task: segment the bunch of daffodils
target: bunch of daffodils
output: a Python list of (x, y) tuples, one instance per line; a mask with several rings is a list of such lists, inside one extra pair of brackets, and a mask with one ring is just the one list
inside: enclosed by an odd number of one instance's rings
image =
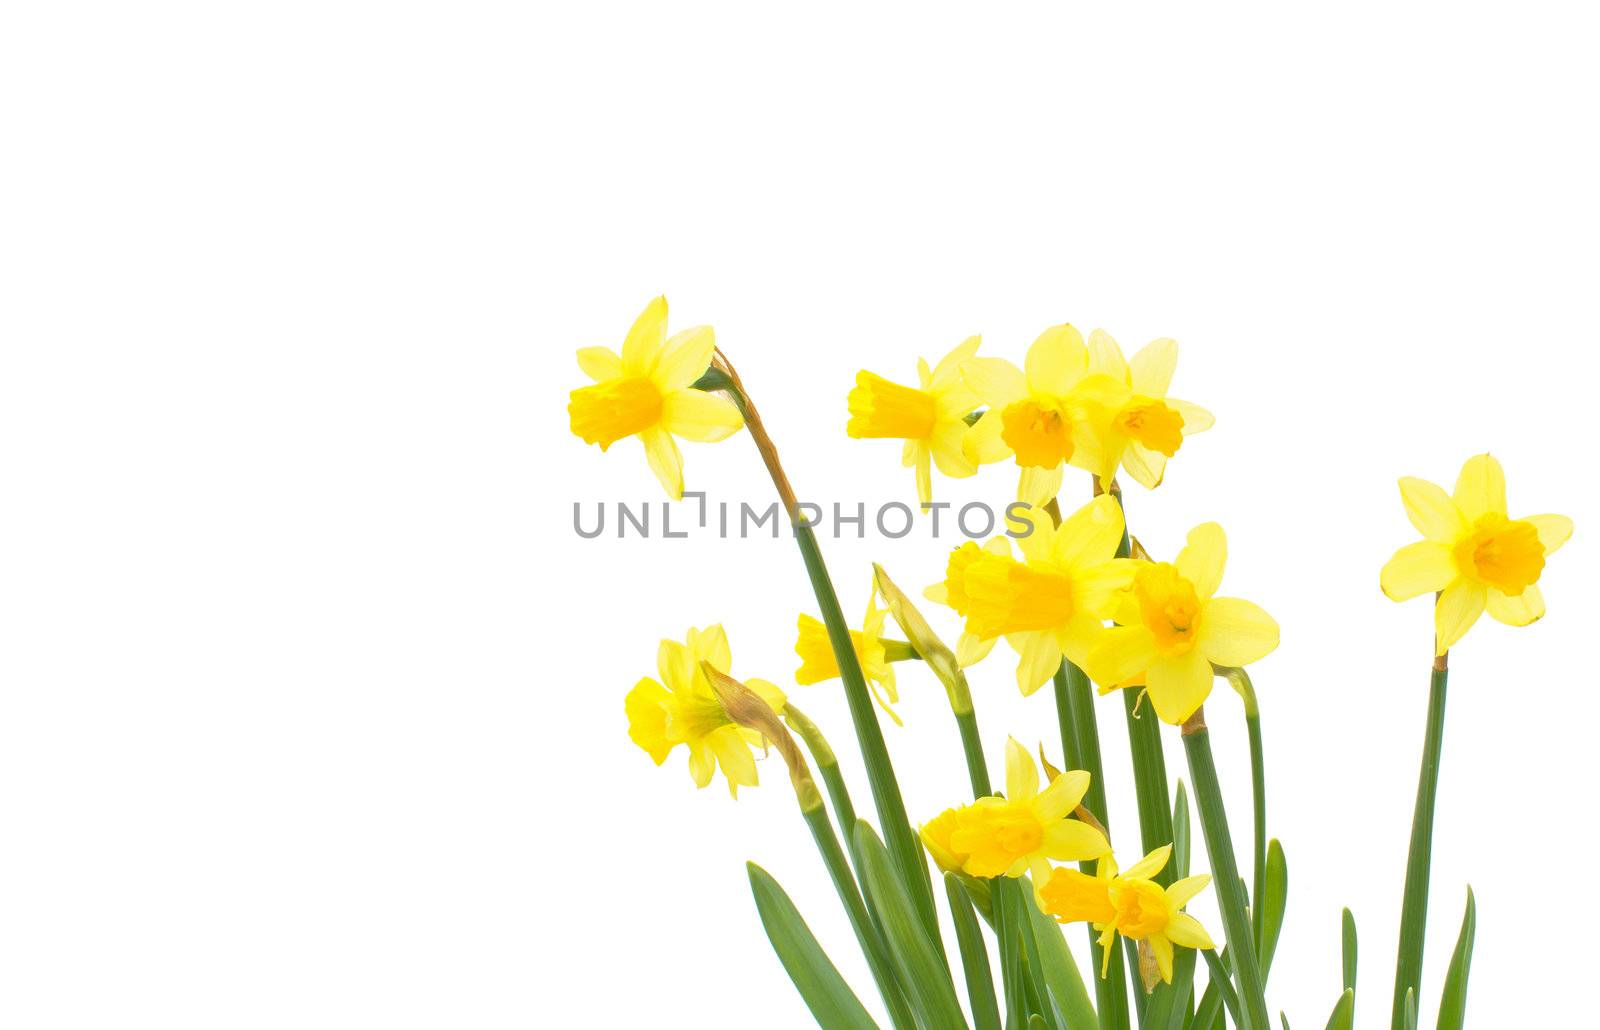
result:
[[(1031, 342), (1020, 367), (967, 339), (932, 366), (919, 358), (913, 386), (862, 369), (846, 396), (849, 438), (898, 440), (922, 507), (931, 505), (933, 470), (962, 479), (993, 463), (1015, 464), (1018, 531), (959, 546), (944, 556), (945, 575), (924, 596), (954, 613), (954, 648), (878, 564), (860, 628), (846, 624), (817, 540), (745, 386), (704, 326), (667, 336), (665, 299), (656, 298), (632, 325), (618, 354), (597, 346), (577, 353), (593, 384), (572, 391), (572, 433), (603, 450), (632, 435), (671, 499), (683, 495), (682, 461), (674, 438), (713, 442), (746, 428), (785, 508), (816, 599), (798, 618), (793, 681), (826, 703), (842, 692), (877, 824), (858, 811), (838, 755), (821, 730), (776, 683), (734, 676), (727, 635), (719, 624), (658, 644), (655, 677), (641, 677), (623, 701), (630, 738), (659, 766), (683, 745), (691, 780), (705, 788), (720, 771), (732, 794), (757, 785), (760, 762), (778, 756), (874, 982), (870, 996), (845, 980), (782, 886), (758, 865), (747, 867), (761, 922), (803, 1002), (822, 1027), (1150, 1030), (1288, 1025), (1267, 1003), (1266, 983), (1285, 915), (1287, 867), (1283, 846), (1268, 833), (1261, 706), (1249, 669), (1275, 652), (1280, 626), (1260, 605), (1221, 592), (1229, 541), (1217, 522), (1199, 523), (1174, 550), (1147, 549), (1129, 533), (1118, 475), (1155, 491), (1189, 436), (1212, 426), (1208, 411), (1170, 395), (1178, 344), (1159, 338), (1128, 358), (1108, 332), (1053, 325)], [(1509, 516), (1502, 466), (1487, 453), (1467, 460), (1451, 493), (1420, 478), (1399, 480), (1404, 511), (1423, 539), (1401, 547), (1381, 570), (1381, 590), (1396, 602), (1432, 594), (1434, 651), (1426, 730), (1389, 1009), (1393, 1030), (1417, 1027), (1433, 824), (1449, 654), (1485, 612), (1504, 625), (1527, 626), (1545, 615), (1544, 572), (1574, 527), (1563, 515)], [(901, 691), (919, 692), (908, 677), (940, 683), (956, 726), (971, 795), (919, 820), (907, 808), (879, 715), (902, 728)], [(1049, 691), (1053, 713), (1003, 739), (1001, 789), (994, 785), (977, 706), (1004, 676), (981, 668), (1002, 637), (1017, 660), (1011, 678), (1024, 696)], [(1219, 676), (1237, 691), (1250, 749), (1253, 806), (1246, 821), (1229, 819), (1205, 715)], [(1475, 922), (1470, 891), (1468, 913), (1437, 1003), (1441, 1029), (1462, 1026)], [(1125, 718), (1135, 785), (1131, 798), (1108, 796), (1099, 724)], [(1355, 1015), (1356, 920), (1344, 912), (1345, 983), (1326, 1025), (1349, 1028)], [(1061, 927), (1085, 923), (1092, 964), (1080, 971)], [(1179, 735), (1189, 776), (1168, 776), (1162, 733)], [(1120, 870), (1112, 850), (1117, 839), (1136, 840), (1144, 858)], [(1047, 762), (1043, 738), (1059, 735), (1066, 771)], [(1235, 825), (1249, 845), (1248, 869), (1235, 862)], [(941, 900), (957, 936), (943, 940)], [(1023, 739), (1040, 739), (1037, 766)], [(1082, 477), (1066, 492), (1069, 467)]]

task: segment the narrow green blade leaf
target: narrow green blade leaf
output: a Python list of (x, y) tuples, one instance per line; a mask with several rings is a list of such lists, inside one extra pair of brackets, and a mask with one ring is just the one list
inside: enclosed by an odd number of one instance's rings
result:
[(1049, 1030), (1046, 1021), (1039, 1014), (1034, 1014), (1030, 1016), (1028, 1025), (1030, 1030)]
[(999, 1030), (1001, 1024), (988, 954), (971, 900), (961, 882), (952, 873), (945, 873), (944, 878), (946, 893), (953, 919), (966, 982), (969, 1004), (977, 1030)]
[(908, 1000), (921, 1025), (929, 1030), (966, 1030), (967, 1025), (961, 1011), (948, 970), (941, 955), (924, 929), (920, 917), (895, 874), (886, 847), (866, 822), (857, 821), (856, 840), (863, 868), (864, 885), (875, 902), (883, 924), (884, 933)]
[(1084, 982), (1059, 925), (1043, 913), (1028, 895), (1031, 888), (1024, 880), (1019, 891), (1023, 906), (1028, 910), (1033, 935), (1038, 947), (1042, 976), (1069, 1030), (1095, 1030), (1100, 1025)]
[(1350, 908), (1344, 908), (1342, 918), (1342, 959), (1343, 987), (1350, 992), (1356, 988), (1358, 960), (1358, 944), (1356, 924)]
[(1476, 916), (1474, 894), (1469, 886), (1465, 913), (1458, 939), (1448, 970), (1441, 1000), (1438, 1024), (1439, 1030), (1460, 1030), (1464, 1020), (1467, 985), (1474, 943)]
[(1190, 813), (1187, 792), (1184, 782), (1180, 779), (1177, 784), (1173, 816), (1173, 845), (1172, 860), (1174, 872), (1173, 881), (1189, 876), (1191, 853), (1191, 834)]
[(1333, 1010), (1326, 1025), (1326, 1030), (1352, 1030), (1354, 1015), (1354, 990), (1346, 988)]
[(774, 878), (754, 863), (746, 863), (750, 882), (761, 919), (773, 948), (802, 998), (820, 1026), (872, 1030), (877, 1026), (821, 947), (788, 896)]
[(1259, 900), (1262, 907), (1262, 948), (1259, 960), (1263, 982), (1268, 976), (1272, 961), (1281, 932), (1285, 914), (1288, 880), (1286, 861), (1280, 842), (1274, 838), (1268, 845), (1267, 854), (1264, 896)]
[(1216, 986), (1221, 999), (1236, 1026), (1245, 1026), (1244, 1021), (1240, 1013), (1239, 1000), (1232, 984), (1229, 971), (1223, 966), (1214, 949), (1204, 951), (1203, 955), (1207, 965), (1212, 984)]

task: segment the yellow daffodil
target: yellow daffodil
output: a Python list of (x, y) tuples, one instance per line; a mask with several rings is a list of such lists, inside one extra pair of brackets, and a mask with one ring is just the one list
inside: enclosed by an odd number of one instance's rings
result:
[(1008, 739), (1006, 751), (1006, 796), (990, 796), (945, 812), (922, 828), (922, 838), (942, 868), (958, 868), (974, 877), (1018, 877), (1031, 872), (1037, 885), (1049, 875), (1049, 861), (1088, 861), (1109, 853), (1109, 844), (1101, 831), (1069, 816), (1078, 806), (1091, 783), (1089, 773), (1079, 770), (1062, 773), (1040, 791), (1038, 771), (1026, 749), (1014, 739)]
[(1032, 534), (1017, 540), (1024, 560), (1013, 558), (1008, 538), (996, 537), (981, 547), (970, 541), (950, 554), (945, 582), (927, 588), (926, 597), (951, 607), (964, 617), (966, 633), (979, 642), (1003, 636), (1020, 656), (1016, 679), (1023, 694), (1031, 694), (1053, 676), (1064, 656), (1082, 667), (1120, 591), (1129, 585), (1137, 568), (1133, 561), (1114, 557), (1123, 533), (1123, 514), (1114, 498), (1102, 494), (1056, 526), (1042, 514), (1034, 520)]
[(713, 331), (709, 326), (692, 327), (666, 339), (667, 302), (659, 296), (648, 305), (627, 333), (620, 356), (606, 347), (586, 347), (577, 352), (578, 364), (595, 384), (572, 391), (569, 406), (571, 431), (587, 443), (598, 444), (603, 451), (624, 437), (637, 436), (642, 443), (650, 466), (672, 500), (680, 499), (683, 491), (682, 460), (673, 435), (694, 441), (713, 442), (727, 438), (744, 425), (737, 407), (727, 398), (690, 387), (707, 370), (716, 346)]
[(1410, 521), (1426, 539), (1399, 549), (1382, 570), (1380, 581), (1385, 595), (1398, 602), (1426, 593), (1438, 593), (1435, 612), (1436, 655), (1443, 655), (1467, 632), (1485, 610), (1498, 621), (1513, 626), (1528, 625), (1542, 617), (1546, 606), (1538, 583), (1548, 556), (1561, 547), (1573, 532), (1570, 518), (1548, 513), (1513, 520), (1508, 517), (1504, 473), (1498, 461), (1487, 453), (1466, 460), (1451, 496), (1434, 483), (1410, 477), (1399, 480), (1401, 497)]
[(924, 509), (931, 501), (931, 464), (936, 464), (943, 474), (958, 479), (973, 475), (978, 465), (965, 453), (963, 442), (970, 429), (964, 418), (978, 406), (978, 397), (966, 386), (960, 373), (961, 365), (976, 353), (981, 339), (974, 335), (952, 350), (930, 370), (925, 360), (918, 359), (919, 387), (906, 387), (864, 370), (858, 373), (855, 387), (849, 392), (847, 434), (856, 439), (887, 438), (903, 440), (902, 463), (915, 468), (919, 499)]
[[(910, 647), (904, 642), (883, 640), (883, 630), (890, 611), (886, 608), (878, 608), (875, 595), (869, 602), (862, 630), (850, 632), (851, 640), (863, 673), (878, 704), (898, 726), (902, 722), (891, 706), (898, 701), (895, 672), (888, 655), (888, 645), (896, 644), (903, 657), (911, 657)], [(795, 681), (802, 686), (837, 678), (841, 675), (825, 624), (808, 614), (800, 614), (798, 621), (798, 637), (795, 650), (802, 663), (795, 673)]]
[[(701, 661), (726, 674), (731, 666), (731, 653), (723, 626), (714, 625), (704, 629), (690, 629), (685, 643), (662, 639), (657, 658), (660, 681), (643, 677), (625, 698), (630, 737), (660, 766), (680, 743), (688, 748), (690, 773), (698, 788), (708, 786), (719, 764), (735, 797), (739, 786), (756, 786), (757, 774), (752, 746), (765, 747), (762, 734), (734, 723), (701, 668)], [(779, 713), (785, 706), (784, 693), (772, 683), (757, 679), (744, 679), (743, 684)]]
[(1089, 355), (1079, 331), (1066, 323), (1046, 330), (1031, 344), (1025, 359), (1025, 372), (1002, 358), (973, 358), (962, 365), (963, 378), (987, 407), (967, 438), (968, 454), (973, 461), (985, 464), (1013, 457), (1020, 468), (1018, 499), (1041, 507), (1058, 493), (1066, 464), (1085, 440), (1086, 409), (1074, 390), (1089, 370)]
[(1117, 605), (1116, 626), (1101, 631), (1089, 652), (1085, 670), (1105, 691), (1142, 683), (1161, 720), (1180, 726), (1204, 703), (1214, 685), (1213, 665), (1241, 667), (1268, 655), (1279, 643), (1279, 627), (1260, 607), (1243, 599), (1213, 596), (1221, 583), (1226, 559), (1226, 538), (1219, 524), (1207, 522), (1193, 529), (1174, 563), (1142, 562)]
[(1089, 432), (1071, 462), (1109, 482), (1120, 466), (1147, 489), (1159, 486), (1167, 461), (1176, 454), (1186, 436), (1212, 427), (1214, 417), (1202, 407), (1166, 395), (1177, 362), (1178, 344), (1170, 339), (1156, 339), (1126, 361), (1117, 342), (1104, 330), (1095, 330), (1088, 341), (1089, 371), (1078, 392), (1085, 399)]
[(1189, 876), (1164, 888), (1152, 880), (1168, 863), (1171, 845), (1158, 848), (1120, 875), (1111, 856), (1100, 859), (1098, 876), (1090, 876), (1073, 869), (1056, 867), (1037, 893), (1043, 911), (1063, 923), (1088, 922), (1102, 932), (1099, 940), (1103, 954), (1101, 975), (1104, 979), (1117, 934), (1149, 943), (1164, 982), (1172, 983), (1173, 945), (1209, 950), (1215, 945), (1200, 922), (1182, 910), (1210, 881), (1210, 875)]

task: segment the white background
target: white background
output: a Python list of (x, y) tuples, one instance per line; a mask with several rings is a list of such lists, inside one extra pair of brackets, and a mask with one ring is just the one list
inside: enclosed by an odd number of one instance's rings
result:
[[(1470, 1010), (1476, 1027), (1568, 1025), (1587, 927), (1589, 830), (1571, 824), (1591, 800), (1596, 487), (1592, 471), (1597, 203), (1595, 22), (1577, 5), (1187, 5), (1170, 9), (979, 5), (99, 5), (8, 4), (0, 21), (0, 593), (0, 1022), (9, 1027), (808, 1025), (760, 931), (742, 865), (754, 858), (780, 878), (866, 999), (871, 986), (776, 765), (741, 801), (691, 787), (680, 751), (660, 770), (626, 739), (621, 697), (652, 666), (657, 640), (720, 619), (732, 638), (736, 672), (791, 683), (794, 618), (810, 601), (791, 541), (578, 539), (572, 504), (661, 498), (635, 445), (600, 454), (568, 433), (576, 346), (617, 343), (650, 296), (668, 294), (674, 327), (710, 321), (762, 407), (801, 494), (830, 503), (913, 499), (895, 444), (846, 439), (844, 393), (863, 366), (902, 380), (972, 332), (1013, 361), (1049, 323), (1107, 328), (1130, 349), (1167, 334), (1183, 345), (1174, 391), (1215, 411), (1217, 427), (1187, 444), (1158, 493), (1128, 487), (1135, 534), (1169, 554), (1194, 522), (1217, 518), (1231, 534), (1226, 589), (1261, 602), (1283, 624), (1283, 646), (1255, 670), (1265, 715), (1273, 828), (1288, 852), (1293, 888), (1269, 995), (1298, 1025), (1320, 1025), (1338, 994), (1338, 910), (1350, 904), (1361, 926), (1360, 1025), (1384, 1025), (1431, 650), (1428, 604), (1391, 605), (1377, 590), (1377, 568), (1412, 536), (1393, 484), (1404, 473), (1451, 483), (1462, 458), (1492, 448), (1508, 468), (1513, 513), (1570, 513), (1579, 531), (1545, 573), (1549, 617), (1525, 631), (1484, 623), (1454, 653), (1424, 999), (1429, 1024), (1469, 880), (1481, 902)], [(901, 667), (906, 729), (886, 731), (913, 814), (923, 819), (962, 797), (965, 778), (945, 700), (924, 669)], [(860, 613), (873, 558), (911, 587), (935, 580), (953, 543), (920, 530), (909, 538), (823, 541), (848, 613)], [(995, 765), (1006, 733), (1057, 750), (1050, 696), (1018, 697), (1004, 646), (973, 677)], [(686, 448), (688, 486), (734, 502), (771, 496), (747, 437)], [(1208, 709), (1241, 844), (1248, 837), (1248, 778), (1238, 701), (1222, 688)], [(1116, 844), (1136, 850), (1120, 702), (1101, 701)], [(860, 806), (870, 808), (836, 685), (794, 690), (844, 753)], [(1011, 471), (935, 485), (940, 499), (1006, 501)]]

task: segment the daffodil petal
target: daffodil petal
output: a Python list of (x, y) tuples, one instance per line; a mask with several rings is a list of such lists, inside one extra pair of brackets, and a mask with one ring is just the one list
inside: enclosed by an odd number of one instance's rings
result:
[(1088, 355), (1081, 334), (1072, 325), (1064, 324), (1049, 328), (1039, 335), (1029, 349), (1025, 359), (1025, 373), (1029, 389), (1036, 394), (1059, 397), (1065, 396), (1087, 371)]
[(1380, 585), (1386, 596), (1395, 601), (1404, 601), (1422, 594), (1441, 591), (1458, 574), (1451, 549), (1448, 545), (1431, 540), (1423, 540), (1400, 548), (1381, 570)]
[(1064, 475), (1064, 465), (1058, 465), (1053, 468), (1044, 469), (1033, 466), (1026, 466), (1021, 469), (1017, 496), (1019, 500), (1032, 506), (1042, 508), (1059, 493)]
[(1436, 634), (1436, 655), (1442, 655), (1465, 635), (1483, 612), (1487, 603), (1487, 587), (1465, 578), (1459, 578), (1448, 585), (1441, 593), (1436, 604), (1435, 616)]
[(652, 378), (663, 392), (687, 388), (708, 370), (715, 348), (715, 337), (712, 327), (703, 325), (682, 330), (668, 339), (657, 362)]
[(598, 382), (618, 378), (624, 374), (622, 360), (614, 351), (602, 346), (580, 348), (577, 352), (577, 361), (581, 370), (592, 379)]
[(687, 638), (687, 647), (690, 655), (696, 666), (702, 661), (708, 662), (720, 672), (727, 673), (731, 670), (731, 650), (724, 627), (720, 624), (713, 624), (703, 629), (690, 628)]
[(1408, 517), (1413, 525), (1425, 538), (1440, 543), (1451, 544), (1468, 529), (1468, 523), (1457, 504), (1440, 486), (1416, 477), (1403, 477), (1398, 481), (1401, 497)]
[(755, 786), (759, 781), (754, 757), (748, 744), (735, 726), (726, 726), (710, 734), (707, 739), (730, 785), (730, 790), (736, 792), (737, 786)]
[(962, 422), (954, 421), (937, 425), (932, 435), (924, 444), (931, 452), (934, 463), (943, 475), (953, 478), (966, 478), (977, 472), (977, 461), (966, 454), (964, 443), (971, 430)]
[(1272, 617), (1254, 603), (1239, 598), (1219, 597), (1205, 603), (1196, 648), (1218, 665), (1240, 667), (1259, 660), (1277, 647), (1280, 635), (1279, 626)]
[(1047, 822), (1062, 819), (1070, 813), (1080, 804), (1090, 785), (1090, 774), (1082, 770), (1068, 770), (1055, 777), (1048, 786), (1035, 798), (1035, 810), (1041, 819)]
[(1134, 443), (1122, 453), (1122, 466), (1136, 482), (1147, 489), (1156, 489), (1163, 480), (1166, 456)]
[(1507, 514), (1506, 489), (1504, 473), (1499, 461), (1488, 453), (1471, 457), (1464, 463), (1453, 492), (1453, 500), (1470, 522), (1487, 513)]
[(1153, 879), (1165, 866), (1169, 860), (1172, 849), (1170, 844), (1156, 848), (1122, 873), (1123, 878), (1130, 879)]
[(1046, 828), (1042, 847), (1047, 857), (1056, 861), (1087, 861), (1099, 858), (1111, 849), (1103, 833), (1095, 828), (1075, 819), (1063, 819)]
[(697, 390), (685, 388), (664, 394), (661, 426), (675, 435), (696, 442), (716, 442), (727, 438), (743, 427), (743, 420), (736, 406), (726, 397)]
[(1152, 662), (1146, 673), (1146, 690), (1159, 718), (1169, 724), (1182, 725), (1205, 701), (1212, 689), (1214, 677), (1211, 663), (1198, 647), (1181, 657), (1160, 656)]
[(1002, 358), (992, 357), (975, 357), (962, 363), (961, 374), (967, 385), (991, 408), (999, 409), (1026, 396), (1028, 392), (1027, 379), (1023, 372), (1010, 362)]
[(620, 357), (625, 373), (630, 376), (649, 377), (654, 370), (664, 338), (668, 310), (665, 296), (658, 296), (652, 300), (634, 322), (625, 339)]
[(1181, 549), (1174, 562), (1179, 575), (1188, 580), (1194, 587), (1199, 599), (1203, 601), (1215, 594), (1223, 577), (1227, 553), (1226, 536), (1220, 525), (1214, 522), (1207, 522), (1195, 527), (1189, 532), (1185, 547)]
[(1025, 696), (1032, 694), (1053, 676), (1061, 661), (1062, 651), (1054, 635), (1044, 630), (1010, 635), (1007, 640), (1015, 646), (1019, 638), (1024, 644), (1019, 650), (1020, 658), (1017, 670), (1018, 687)]
[(1156, 653), (1153, 635), (1143, 625), (1135, 626), (1117, 626), (1104, 630), (1099, 636), (1088, 654), (1086, 672), (1101, 686), (1111, 688), (1143, 675)]
[(687, 646), (675, 640), (664, 639), (658, 644), (657, 667), (662, 682), (668, 690), (674, 693), (683, 693), (693, 686), (695, 674), (695, 659)]
[(1102, 494), (1080, 508), (1064, 520), (1053, 536), (1050, 556), (1073, 570), (1111, 560), (1120, 544), (1124, 529), (1124, 519), (1120, 504), (1110, 494)]
[(963, 632), (958, 639), (956, 651), (956, 655), (958, 666), (964, 669), (976, 664), (989, 655), (999, 638), (991, 638), (987, 640), (982, 640), (967, 632)]
[(1212, 427), (1215, 421), (1214, 415), (1208, 410), (1191, 402), (1167, 396), (1162, 403), (1179, 414), (1183, 421), (1182, 434), (1187, 435), (1204, 431)]
[(664, 762), (675, 744), (666, 737), (667, 711), (665, 706), (672, 696), (657, 681), (643, 677), (625, 697), (625, 710), (629, 723), (629, 737), (642, 749), (646, 751), (658, 767)]
[(1173, 943), (1186, 947), (1204, 950), (1214, 949), (1215, 945), (1207, 932), (1197, 919), (1186, 913), (1178, 912), (1171, 915), (1164, 933)]
[(1032, 799), (1038, 794), (1038, 773), (1033, 759), (1024, 746), (1014, 738), (1008, 738), (1005, 754), (1006, 782), (1007, 799), (1013, 802), (1020, 802)]
[(1135, 393), (1152, 398), (1164, 398), (1177, 365), (1178, 346), (1176, 341), (1169, 338), (1161, 338), (1150, 342), (1133, 355), (1129, 361), (1132, 388)]
[(917, 441), (915, 453), (915, 471), (920, 510), (927, 511), (932, 500), (931, 477), (931, 453), (924, 441)]
[(999, 409), (991, 408), (975, 422), (963, 440), (963, 447), (967, 457), (976, 464), (987, 464), (1000, 461), (1011, 455), (1011, 449), (1002, 439), (1003, 423)]
[(1183, 908), (1186, 904), (1201, 892), (1211, 882), (1211, 876), (1207, 874), (1197, 874), (1176, 881), (1166, 889), (1165, 895), (1169, 905), (1174, 910)]
[(1119, 345), (1109, 333), (1097, 328), (1091, 334), (1088, 340), (1088, 347), (1090, 354), (1090, 373), (1106, 375), (1118, 384), (1127, 385), (1130, 378), (1130, 371)]
[(1542, 514), (1527, 517), (1523, 520), (1533, 525), (1546, 556), (1554, 553), (1569, 539), (1573, 531), (1573, 521), (1566, 516), (1553, 514)]
[(930, 386), (939, 387), (949, 382), (961, 380), (961, 367), (975, 356), (981, 342), (981, 336), (975, 335), (968, 338), (945, 355), (931, 371)]
[(1487, 593), (1486, 608), (1491, 617), (1509, 626), (1526, 626), (1536, 621), (1545, 615), (1545, 603), (1538, 584), (1529, 584), (1518, 596), (1509, 596), (1494, 588), (1489, 588)]
[(1150, 934), (1146, 939), (1155, 959), (1163, 983), (1172, 984), (1174, 951), (1172, 942), (1161, 932)]
[(687, 744), (689, 751), (689, 769), (691, 776), (697, 787), (704, 788), (710, 783), (716, 768), (716, 759), (708, 742), (703, 740), (690, 740)]
[(645, 430), (638, 434), (644, 448), (649, 465), (672, 501), (681, 499), (683, 487), (681, 454), (671, 434), (663, 427), (658, 425)]

